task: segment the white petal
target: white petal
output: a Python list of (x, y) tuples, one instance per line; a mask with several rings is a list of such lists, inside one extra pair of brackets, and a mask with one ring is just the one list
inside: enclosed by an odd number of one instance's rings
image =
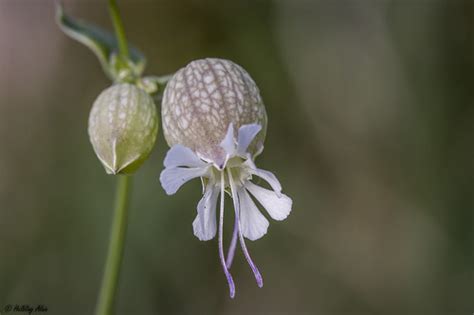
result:
[(175, 167), (179, 166), (196, 167), (204, 166), (207, 164), (200, 160), (198, 156), (189, 148), (179, 144), (172, 147), (168, 151), (164, 160), (164, 167)]
[(198, 177), (205, 175), (208, 171), (209, 167), (207, 165), (206, 167), (192, 168), (188, 168), (176, 167), (166, 168), (161, 172), (160, 177), (160, 181), (162, 186), (168, 195), (174, 194), (183, 184), (192, 179)]
[(193, 223), (194, 235), (202, 241), (206, 241), (212, 239), (216, 234), (217, 229), (216, 220), (216, 214), (217, 198), (219, 194), (219, 187), (215, 186), (208, 185), (205, 193), (203, 197), (199, 202), (197, 208), (198, 213)]
[(248, 190), (259, 202), (267, 211), (271, 217), (275, 220), (284, 220), (288, 216), (291, 211), (292, 205), (292, 199), (282, 193), (280, 197), (274, 191), (263, 188), (252, 183), (248, 181), (245, 184), (245, 186)]
[(248, 147), (253, 140), (260, 131), (262, 127), (258, 124), (247, 124), (249, 125), (244, 125), (239, 128), (238, 134), (237, 147), (237, 151), (239, 155), (245, 155), (247, 152)]
[(240, 188), (238, 191), (238, 194), (240, 202), (240, 225), (242, 232), (243, 236), (253, 241), (258, 239), (265, 235), (267, 231), (269, 225), (268, 221), (259, 210), (244, 188)]
[(226, 135), (220, 144), (220, 145), (225, 151), (228, 157), (229, 156), (233, 156), (235, 153), (236, 147), (234, 139), (234, 130), (233, 125), (231, 122), (228, 127), (228, 129)]
[(259, 177), (263, 179), (268, 182), (279, 198), (281, 196), (281, 192), (282, 188), (280, 183), (274, 174), (269, 171), (257, 168), (251, 159), (248, 159), (244, 164), (249, 167), (249, 171), (250, 173)]

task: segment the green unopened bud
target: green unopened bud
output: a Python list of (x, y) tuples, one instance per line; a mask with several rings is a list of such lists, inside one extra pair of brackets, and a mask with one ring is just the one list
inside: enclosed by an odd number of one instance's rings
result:
[(257, 85), (243, 68), (229, 60), (210, 58), (193, 61), (178, 71), (167, 84), (163, 95), (162, 106), (163, 131), (166, 140), (169, 145), (181, 144), (192, 149), (206, 159), (214, 161), (222, 161), (226, 153), (220, 145), (226, 134), (230, 123), (238, 130), (242, 125), (255, 123), (262, 126), (262, 130), (249, 147), (249, 152), (254, 154), (262, 147), (266, 132), (267, 116)]
[(103, 91), (94, 102), (89, 119), (89, 136), (95, 152), (108, 174), (128, 174), (134, 172), (148, 157), (155, 143), (158, 127), (158, 118), (156, 108), (152, 98), (144, 91), (131, 84), (116, 84)]

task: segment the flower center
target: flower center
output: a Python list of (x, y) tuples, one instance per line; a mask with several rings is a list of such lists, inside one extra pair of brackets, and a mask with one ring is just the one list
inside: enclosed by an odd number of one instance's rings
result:
[(224, 185), (226, 189), (230, 187), (230, 182), (228, 174), (229, 170), (231, 172), (233, 181), (236, 186), (242, 186), (243, 182), (250, 179), (251, 175), (248, 170), (248, 166), (244, 165), (245, 159), (237, 156), (228, 160), (224, 169), (220, 169), (214, 166), (211, 168), (211, 172), (210, 179), (216, 183), (220, 183), (221, 177), (221, 173), (224, 173)]

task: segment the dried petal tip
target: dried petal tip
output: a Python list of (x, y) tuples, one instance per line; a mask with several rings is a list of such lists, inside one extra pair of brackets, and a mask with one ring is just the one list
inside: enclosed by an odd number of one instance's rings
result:
[(213, 162), (217, 165), (224, 163), (226, 154), (220, 144), (227, 134), (228, 126), (232, 124), (236, 131), (245, 124), (259, 124), (262, 130), (247, 150), (253, 155), (258, 154), (263, 145), (266, 129), (267, 118), (265, 108), (257, 86), (250, 76), (243, 68), (229, 60), (208, 58), (194, 61), (177, 72), (168, 83), (164, 92), (162, 103), (163, 132), (166, 140), (170, 146), (181, 144), (191, 149), (204, 159)]
[(156, 108), (152, 98), (144, 91), (131, 84), (118, 84), (110, 87), (102, 92), (94, 103), (89, 118), (89, 136), (95, 152), (108, 174), (126, 174), (133, 173), (146, 159), (154, 146), (158, 129), (158, 118)]

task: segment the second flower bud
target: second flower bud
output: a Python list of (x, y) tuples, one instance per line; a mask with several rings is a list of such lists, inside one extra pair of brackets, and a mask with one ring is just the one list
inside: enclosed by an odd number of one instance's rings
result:
[(143, 90), (131, 84), (116, 84), (103, 91), (94, 102), (89, 118), (89, 136), (95, 152), (108, 174), (127, 174), (132, 173), (139, 168), (149, 155), (155, 143), (158, 129), (158, 118), (156, 108), (152, 98)]

